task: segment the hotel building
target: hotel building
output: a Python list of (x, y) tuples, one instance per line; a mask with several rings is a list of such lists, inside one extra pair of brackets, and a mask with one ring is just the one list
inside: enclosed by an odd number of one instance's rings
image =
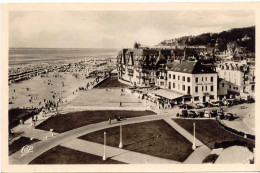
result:
[(190, 95), (190, 98), (188, 98), (184, 101), (190, 101), (195, 103), (202, 102), (213, 101), (217, 100), (217, 74), (215, 71), (208, 67), (203, 65), (199, 62), (181, 62), (183, 63), (173, 65), (172, 69), (168, 69), (168, 74), (167, 87), (168, 89), (184, 95)]

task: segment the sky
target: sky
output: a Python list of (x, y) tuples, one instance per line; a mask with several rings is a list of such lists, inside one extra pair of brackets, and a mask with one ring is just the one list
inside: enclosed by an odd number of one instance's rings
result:
[(227, 11), (141, 11), (55, 11), (13, 11), (9, 13), (9, 47), (27, 47), (50, 48), (120, 48), (133, 47), (134, 42), (138, 42), (143, 45), (152, 46), (156, 45), (163, 40), (177, 38), (181, 36), (196, 35), (211, 32), (220, 32), (234, 28), (254, 26), (255, 24), (254, 12), (246, 11)]

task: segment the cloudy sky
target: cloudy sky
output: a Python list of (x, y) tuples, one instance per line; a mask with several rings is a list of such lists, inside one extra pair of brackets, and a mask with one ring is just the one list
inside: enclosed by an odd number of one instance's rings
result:
[(26, 12), (9, 12), (9, 47), (29, 47), (52, 48), (113, 48), (132, 47), (133, 43), (137, 41), (144, 45), (148, 45), (153, 46), (166, 39), (170, 39), (187, 35), (196, 35), (207, 32), (219, 32), (233, 28), (242, 27), (246, 27), (255, 25), (254, 13), (249, 11), (230, 11), (226, 12), (220, 11), (136, 11), (91, 11), (81, 12), (77, 11), (59, 12), (50, 11), (38, 12), (34, 11)]

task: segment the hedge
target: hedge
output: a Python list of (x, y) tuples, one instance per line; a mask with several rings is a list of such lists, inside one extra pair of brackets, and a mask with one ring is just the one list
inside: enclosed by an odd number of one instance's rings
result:
[(226, 126), (223, 124), (217, 119), (216, 120), (217, 124), (218, 124), (226, 130), (238, 135), (242, 136), (243, 138), (246, 134), (247, 138), (254, 140), (255, 140), (255, 135), (247, 134), (243, 132), (237, 130), (230, 127)]
[(203, 159), (202, 163), (215, 163), (216, 159), (217, 161), (218, 155), (216, 154), (211, 154), (207, 156), (207, 157)]
[(227, 148), (233, 146), (241, 146), (246, 147), (250, 150), (249, 151), (253, 152), (253, 150), (255, 147), (255, 145), (251, 143), (246, 142), (248, 141), (235, 140), (233, 141), (225, 141), (213, 144), (215, 145), (213, 146), (217, 149), (218, 148)]

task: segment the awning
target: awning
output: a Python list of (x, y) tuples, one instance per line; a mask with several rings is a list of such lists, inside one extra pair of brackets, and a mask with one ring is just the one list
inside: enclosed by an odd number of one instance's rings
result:
[(156, 90), (151, 93), (165, 98), (172, 100), (173, 99), (175, 99), (186, 95), (184, 94), (182, 94), (174, 91), (163, 89), (158, 89), (160, 90)]

